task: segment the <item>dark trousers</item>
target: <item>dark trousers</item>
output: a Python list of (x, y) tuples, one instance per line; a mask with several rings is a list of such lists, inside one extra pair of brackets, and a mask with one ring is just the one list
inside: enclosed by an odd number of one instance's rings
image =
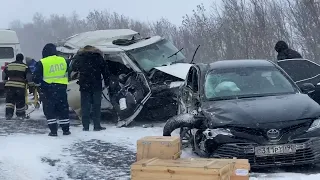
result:
[(43, 96), (43, 106), (48, 125), (52, 133), (57, 133), (58, 127), (58, 122), (64, 132), (68, 132), (69, 130), (70, 123), (69, 122), (69, 107), (67, 97), (66, 86), (53, 84), (48, 87), (44, 90), (42, 90)]
[(84, 128), (88, 129), (89, 128), (90, 120), (90, 115), (92, 110), (92, 119), (94, 124), (94, 128), (98, 128), (102, 126), (100, 125), (101, 115), (101, 101), (102, 93), (101, 91), (91, 92), (87, 92), (81, 91), (81, 109), (82, 123)]
[(6, 87), (6, 117), (12, 117), (14, 113), (14, 109), (16, 108), (16, 113), (17, 117), (24, 117), (26, 116), (25, 107), (26, 90), (25, 88), (15, 87)]

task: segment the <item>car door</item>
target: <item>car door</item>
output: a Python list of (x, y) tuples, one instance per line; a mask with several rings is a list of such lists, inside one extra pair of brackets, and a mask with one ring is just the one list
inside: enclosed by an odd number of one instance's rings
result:
[(118, 117), (117, 127), (128, 126), (139, 114), (142, 110), (145, 104), (151, 95), (151, 89), (148, 81), (143, 72), (136, 70), (129, 62), (126, 57), (125, 53), (121, 53), (115, 52), (116, 53), (106, 54), (105, 59), (109, 62), (108, 65), (110, 69), (112, 76), (110, 79), (111, 83), (109, 87), (110, 92), (108, 96), (111, 103)]
[(198, 113), (198, 110), (200, 106), (200, 102), (199, 87), (199, 69), (195, 67), (194, 66), (194, 70), (192, 76), (193, 76), (192, 81), (192, 93), (191, 102), (191, 106), (190, 111), (191, 109), (191, 113), (196, 114)]
[[(76, 112), (76, 114), (80, 117), (81, 104), (80, 100), (80, 96), (79, 85), (77, 84), (78, 78), (78, 72), (75, 72), (70, 68), (69, 76), (69, 82), (67, 87), (67, 91), (69, 107)], [(71, 67), (74, 62), (72, 59), (70, 62), (69, 68), (70, 67)]]
[(288, 74), (299, 87), (305, 83), (312, 83), (316, 88), (314, 92), (310, 94), (310, 98), (311, 97), (318, 103), (320, 103), (320, 65), (316, 63), (306, 59), (289, 59), (285, 60), (280, 60), (277, 62), (280, 67)]
[(121, 89), (118, 93), (118, 94), (113, 97), (110, 97), (113, 99), (112, 103), (113, 106), (116, 110), (119, 118), (118, 121), (117, 127), (127, 126), (136, 118), (143, 108), (144, 105), (150, 97), (151, 95), (151, 90), (148, 82), (145, 76), (142, 72), (132, 72), (127, 79), (124, 84), (123, 83)]
[(193, 100), (193, 88), (194, 88), (193, 84), (193, 80), (195, 72), (196, 71), (194, 67), (191, 67), (189, 70), (186, 80), (185, 84), (182, 88), (181, 91), (180, 103), (179, 107), (180, 111), (180, 113), (191, 113), (193, 104), (192, 102)]

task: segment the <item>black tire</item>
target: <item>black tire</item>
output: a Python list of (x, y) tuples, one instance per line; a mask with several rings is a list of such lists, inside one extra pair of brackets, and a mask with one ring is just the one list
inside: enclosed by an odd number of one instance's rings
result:
[(199, 148), (199, 143), (203, 140), (203, 136), (204, 136), (202, 133), (202, 131), (198, 131), (195, 133), (195, 137), (197, 138), (194, 139), (193, 146), (193, 152), (199, 156), (203, 158), (208, 158), (210, 157), (210, 153), (206, 150), (205, 151), (201, 150), (200, 146)]
[(182, 149), (188, 148), (191, 147), (194, 152), (194, 138), (191, 130), (193, 129), (191, 129), (186, 127), (182, 127), (181, 129), (180, 127), (180, 139), (182, 147)]
[(165, 125), (163, 129), (163, 136), (171, 136), (171, 133), (175, 130), (179, 128), (186, 127), (193, 127), (196, 123), (196, 121), (193, 115), (191, 114), (187, 114), (181, 114), (173, 117), (168, 120)]

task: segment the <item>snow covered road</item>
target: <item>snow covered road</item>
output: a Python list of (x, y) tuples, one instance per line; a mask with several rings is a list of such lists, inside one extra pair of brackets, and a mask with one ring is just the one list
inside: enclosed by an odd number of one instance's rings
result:
[[(130, 164), (135, 161), (136, 141), (143, 136), (158, 135), (162, 135), (162, 129), (161, 125), (151, 128), (134, 127), (130, 128), (117, 128), (109, 124), (106, 131), (98, 132), (83, 132), (80, 126), (75, 126), (71, 127), (71, 136), (62, 136), (61, 130), (58, 137), (47, 137), (48, 132), (45, 120), (39, 112), (32, 117), (38, 120), (27, 120), (23, 122), (7, 121), (1, 119), (0, 126), (0, 179), (3, 180), (105, 180), (122, 180), (130, 179)], [(271, 170), (267, 173), (252, 173), (250, 180), (306, 180), (318, 180), (320, 177), (320, 168), (304, 169), (293, 168), (284, 170)], [(187, 157), (194, 156), (188, 151), (184, 151), (182, 156)], [(1, 108), (0, 116), (3, 117), (3, 108)]]

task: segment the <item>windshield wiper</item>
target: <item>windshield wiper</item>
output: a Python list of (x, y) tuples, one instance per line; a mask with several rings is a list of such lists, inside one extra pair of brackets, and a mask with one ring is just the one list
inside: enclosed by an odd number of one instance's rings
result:
[(176, 55), (185, 48), (182, 48), (175, 53), (168, 57), (166, 58), (170, 58)]
[(283, 93), (274, 93), (260, 94), (248, 95), (238, 96), (238, 99), (253, 98), (262, 97), (275, 96), (289, 94), (291, 93), (285, 92)]

